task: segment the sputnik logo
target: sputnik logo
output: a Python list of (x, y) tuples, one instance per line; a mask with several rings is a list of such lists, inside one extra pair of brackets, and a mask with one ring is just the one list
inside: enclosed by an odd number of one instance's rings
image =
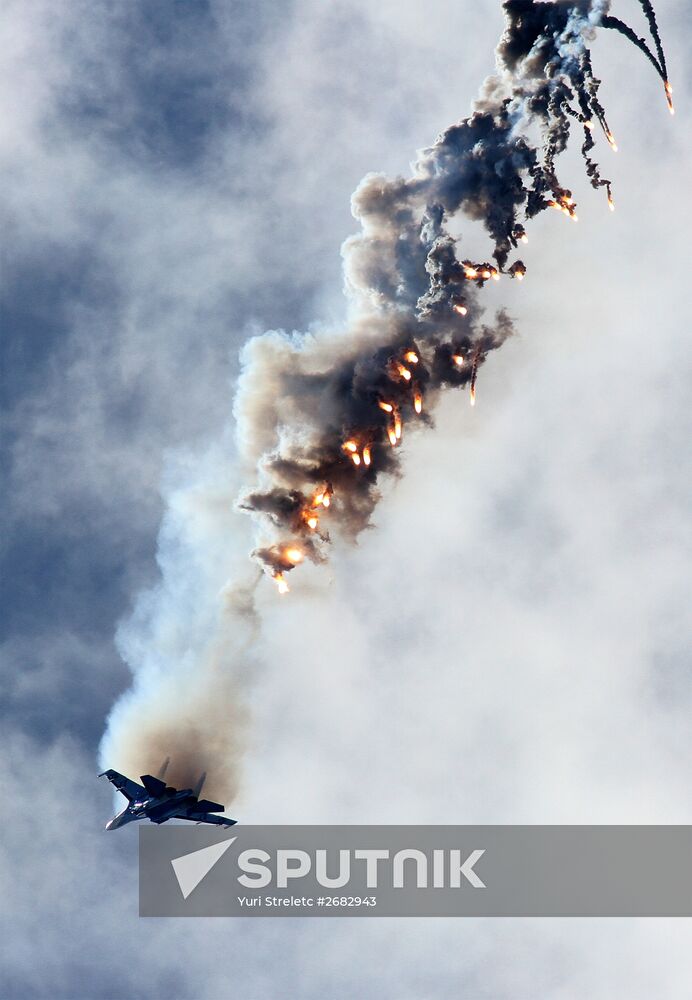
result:
[(217, 863), (226, 851), (237, 838), (233, 837), (224, 841), (170, 860), (184, 899), (188, 897)]

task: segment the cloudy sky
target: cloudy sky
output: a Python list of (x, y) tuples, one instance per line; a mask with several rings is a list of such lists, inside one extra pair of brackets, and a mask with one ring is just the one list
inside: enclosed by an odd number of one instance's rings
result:
[[(184, 590), (197, 546), (209, 585), (243, 570), (253, 528), (231, 509), (237, 478), (232, 407), (240, 346), (258, 331), (334, 328), (345, 318), (339, 246), (354, 229), (349, 195), (366, 171), (406, 172), (415, 152), (466, 111), (488, 72), (502, 24), (499, 3), (446, 0), (288, 0), (282, 4), (233, 0), (8, 0), (2, 14), (0, 154), (3, 249), (1, 290), (4, 502), (0, 762), (5, 811), (0, 848), (2, 947), (0, 998), (101, 998), (446, 997), (493, 998), (682, 996), (689, 991), (689, 926), (686, 921), (140, 920), (137, 916), (136, 828), (104, 833), (113, 805), (110, 789), (97, 779), (99, 745), (112, 704), (131, 683), (127, 663), (146, 642), (141, 595), (159, 594), (162, 571)], [(684, 43), (692, 25), (683, 0), (660, 0), (659, 14), (678, 111), (671, 120), (658, 82), (642, 55), (611, 33), (594, 44), (595, 67), (620, 153), (600, 149), (618, 209), (612, 216), (584, 181), (577, 155), (567, 154), (560, 173), (580, 201), (579, 226), (546, 212), (531, 229), (527, 281), (493, 287), (488, 301), (507, 305), (521, 333), (483, 366), (475, 409), (458, 393), (444, 399), (434, 431), (406, 441), (405, 478), (387, 488), (372, 529), (353, 550), (337, 545), (329, 565), (303, 575), (283, 602), (269, 585), (258, 593), (263, 630), (239, 676), (249, 722), (235, 816), (248, 822), (692, 823), (692, 666), (689, 661), (689, 276), (690, 78)], [(205, 615), (191, 605), (171, 646), (202, 629)], [(616, 11), (644, 29), (634, 1), (618, 0)], [(172, 555), (166, 541), (182, 520), (186, 543)]]

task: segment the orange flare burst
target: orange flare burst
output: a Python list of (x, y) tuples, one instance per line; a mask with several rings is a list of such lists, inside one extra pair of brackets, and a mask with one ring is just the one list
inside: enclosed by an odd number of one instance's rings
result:
[(525, 244), (529, 243), (528, 242), (528, 237), (525, 232), (520, 238), (521, 242)]
[(383, 401), (379, 401), (378, 404), (380, 408), (384, 411), (389, 413), (393, 412), (393, 405), (387, 402)]
[(370, 466), (371, 462), (371, 453), (370, 449), (367, 445), (363, 450), (363, 461), (365, 466)]
[(275, 573), (273, 577), (274, 581), (276, 582), (279, 594), (285, 594), (289, 592), (289, 588), (287, 583), (282, 573)]
[(397, 370), (400, 376), (404, 378), (404, 380), (409, 381), (411, 378), (411, 372), (404, 366), (398, 363)]
[(414, 397), (414, 408), (416, 413), (420, 414), (422, 410), (422, 397), (420, 393), (416, 393)]
[(614, 152), (618, 152), (618, 147), (616, 143), (613, 135), (610, 131), (606, 131), (606, 136), (607, 140), (611, 147)]
[(413, 364), (417, 364), (419, 360), (418, 355), (413, 351), (408, 351), (405, 355), (405, 360)]
[(476, 278), (478, 274), (477, 269), (469, 267), (465, 267), (464, 270), (465, 276), (470, 279)]
[(471, 406), (475, 406), (476, 394), (475, 385), (472, 385), (470, 389), (470, 404)]
[(306, 522), (310, 530), (316, 530), (318, 523), (318, 517), (312, 515), (307, 518)]
[(285, 550), (284, 555), (289, 561), (295, 565), (303, 561), (304, 556), (303, 552), (299, 549), (295, 547), (292, 547)]
[(453, 307), (454, 311), (463, 316), (467, 314), (467, 309), (465, 305), (459, 304), (455, 304)]
[(592, 120), (588, 120), (584, 121), (584, 127), (590, 130), (593, 130), (594, 126), (594, 124)]
[(672, 88), (669, 82), (666, 80), (664, 85), (665, 89), (666, 98), (669, 110), (671, 115), (674, 115), (675, 113), (672, 97)]
[(394, 430), (396, 439), (398, 440), (401, 438), (402, 428), (401, 420), (398, 414), (395, 417), (394, 426)]
[(396, 446), (397, 442), (397, 437), (395, 431), (393, 427), (389, 427), (387, 430), (389, 440), (392, 447)]
[[(313, 495), (311, 503), (311, 508), (313, 509), (320, 506), (329, 507), (331, 500), (331, 487), (328, 483), (324, 488), (318, 489)], [(344, 449), (350, 451), (351, 449), (343, 445)]]
[(608, 203), (610, 211), (613, 212), (615, 211), (615, 207), (614, 202), (611, 195), (609, 193), (608, 196)]
[(464, 357), (461, 355), (455, 354), (457, 355), (453, 355), (453, 360), (455, 364), (461, 367), (464, 363)]
[(357, 450), (357, 443), (352, 440), (348, 440), (342, 445), (343, 449), (351, 453), (355, 453)]
[(361, 463), (361, 459), (360, 455), (356, 452), (351, 455), (352, 459), (352, 460), (355, 466), (359, 466)]

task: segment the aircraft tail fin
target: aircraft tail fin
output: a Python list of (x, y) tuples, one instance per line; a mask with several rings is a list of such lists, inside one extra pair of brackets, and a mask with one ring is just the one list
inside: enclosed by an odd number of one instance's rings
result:
[(202, 772), (198, 782), (194, 790), (194, 796), (199, 797), (203, 786), (206, 779), (206, 772)]
[(166, 788), (166, 783), (151, 775), (141, 775), (140, 779), (144, 787), (151, 795), (159, 797), (163, 795)]

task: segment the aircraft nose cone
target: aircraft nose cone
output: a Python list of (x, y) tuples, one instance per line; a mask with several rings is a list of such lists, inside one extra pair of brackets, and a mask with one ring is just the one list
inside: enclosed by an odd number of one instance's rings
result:
[(105, 825), (105, 830), (107, 831), (115, 829), (117, 826), (117, 817), (114, 817), (108, 821)]

